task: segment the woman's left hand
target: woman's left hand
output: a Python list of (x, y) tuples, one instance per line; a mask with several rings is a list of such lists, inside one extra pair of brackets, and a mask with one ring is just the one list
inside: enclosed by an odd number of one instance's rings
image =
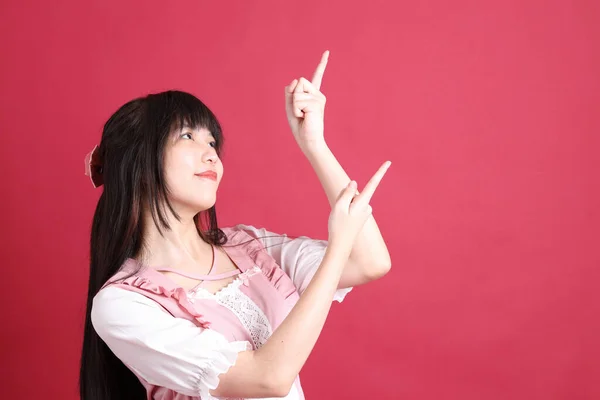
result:
[(325, 51), (313, 75), (312, 81), (309, 81), (303, 77), (293, 80), (290, 85), (285, 87), (285, 97), (287, 118), (294, 137), (303, 151), (307, 150), (312, 146), (324, 143), (324, 110), (326, 101), (326, 97), (320, 92), (321, 81), (328, 61), (329, 51)]

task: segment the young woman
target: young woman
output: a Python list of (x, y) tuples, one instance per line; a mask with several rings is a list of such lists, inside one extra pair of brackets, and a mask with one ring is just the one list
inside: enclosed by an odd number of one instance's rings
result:
[(325, 98), (319, 89), (329, 52), (325, 52), (311, 82), (302, 77), (285, 88), (286, 112), (295, 139), (312, 164), (326, 192), (332, 208), (328, 222), (328, 241), (302, 236), (295, 238), (242, 224), (219, 229), (215, 205), (217, 190), (224, 171), (220, 158), (223, 141), (222, 129), (212, 112), (197, 98), (180, 90), (153, 94), (127, 102), (105, 123), (100, 144), (86, 156), (86, 172), (95, 187), (104, 186), (93, 218), (89, 288), (80, 376), (80, 395), (84, 400), (153, 399), (271, 398), (304, 399), (298, 374), (315, 345), (334, 299), (340, 302), (353, 287), (385, 276), (392, 262), (375, 223), (369, 202), (391, 162), (384, 162), (360, 194), (326, 146), (323, 136), (323, 117)]

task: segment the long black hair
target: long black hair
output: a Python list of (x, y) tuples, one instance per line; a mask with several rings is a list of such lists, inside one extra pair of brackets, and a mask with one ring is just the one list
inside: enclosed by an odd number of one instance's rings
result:
[[(140, 252), (143, 242), (143, 223), (142, 212), (147, 206), (160, 233), (164, 229), (169, 230), (165, 207), (180, 221), (180, 217), (168, 201), (163, 165), (165, 146), (171, 135), (186, 124), (195, 129), (207, 128), (215, 139), (217, 155), (221, 155), (223, 140), (221, 125), (208, 107), (193, 95), (180, 91), (166, 91), (134, 99), (121, 106), (105, 123), (97, 152), (102, 165), (103, 190), (96, 207), (92, 224), (90, 246), (90, 270), (79, 383), (81, 399), (92, 400), (146, 399), (146, 391), (137, 378), (112, 352), (94, 330), (91, 320), (91, 311), (93, 299), (104, 283), (118, 271), (127, 258), (133, 258)], [(200, 235), (206, 242), (221, 246), (227, 242), (227, 237), (218, 227), (215, 206), (196, 215), (194, 219)]]

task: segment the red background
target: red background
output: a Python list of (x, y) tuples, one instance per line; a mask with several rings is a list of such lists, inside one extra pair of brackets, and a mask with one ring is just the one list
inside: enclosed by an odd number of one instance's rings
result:
[(334, 305), (323, 333), (300, 376), (308, 399), (377, 398), (428, 399), (600, 399), (599, 296), (599, 135), (600, 7), (596, 1), (427, 1), (399, 3), (386, 1), (220, 2), (4, 1), (0, 13), (1, 144), (4, 276), (2, 280), (2, 398), (75, 399), (88, 271), (89, 232), (94, 208), (101, 189), (94, 190), (84, 172), (84, 156), (99, 140), (103, 123), (124, 102), (146, 93), (175, 88), (196, 93), (220, 118), (227, 141), (224, 158), (225, 176), (218, 198), (220, 225), (246, 223), (289, 234), (326, 238), (329, 206), (317, 179), (292, 137), (284, 114), (284, 86), (300, 75), (310, 79), (324, 49), (332, 51), (321, 90), (327, 97), (325, 138), (350, 176), (362, 186), (384, 160), (394, 161), (372, 202), (374, 213), (392, 255), (393, 270), (383, 279), (355, 289), (341, 305)]

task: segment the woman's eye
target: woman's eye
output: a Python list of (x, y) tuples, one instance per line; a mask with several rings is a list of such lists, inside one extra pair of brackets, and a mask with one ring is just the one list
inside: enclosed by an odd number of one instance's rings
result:
[[(193, 134), (188, 132), (189, 133), (184, 133), (180, 136), (182, 137), (189, 136), (191, 140), (192, 138), (193, 140)], [(215, 141), (211, 141), (209, 144), (214, 148), (216, 148), (217, 144), (217, 142)]]

